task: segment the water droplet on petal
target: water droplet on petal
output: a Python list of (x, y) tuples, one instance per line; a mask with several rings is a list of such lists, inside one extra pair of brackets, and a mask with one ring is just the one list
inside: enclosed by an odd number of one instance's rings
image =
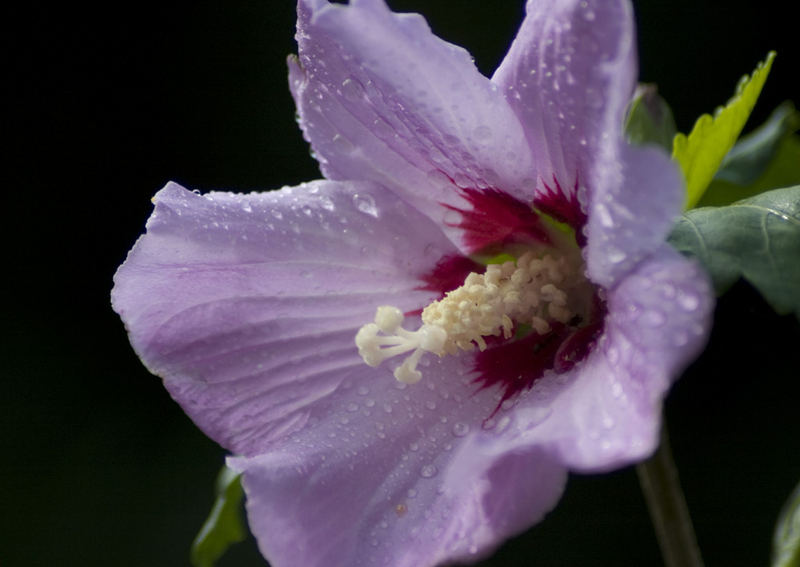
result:
[(598, 216), (599, 219), (602, 226), (606, 228), (611, 228), (615, 225), (612, 217), (607, 207), (604, 204), (600, 203), (595, 206), (595, 212)]
[(532, 408), (524, 414), (525, 423), (528, 427), (537, 425), (545, 421), (552, 413), (552, 408), (548, 406), (543, 407), (536, 407)]
[(335, 205), (333, 201), (330, 197), (325, 196), (321, 196), (319, 199), (322, 208), (328, 211), (332, 211), (335, 209)]
[(699, 300), (697, 296), (690, 294), (683, 293), (679, 295), (678, 300), (679, 305), (686, 311), (689, 312), (695, 311), (699, 305)]
[(625, 252), (617, 248), (609, 246), (607, 250), (607, 256), (609, 261), (613, 264), (618, 264), (624, 261), (627, 257)]
[(427, 464), (422, 467), (420, 471), (420, 475), (424, 478), (432, 478), (439, 472), (436, 466), (432, 464)]
[(341, 92), (346, 99), (350, 101), (359, 101), (364, 95), (364, 90), (361, 84), (356, 80), (352, 78), (348, 78), (343, 81), (341, 85)]
[(655, 310), (648, 310), (643, 314), (641, 319), (645, 325), (652, 327), (659, 327), (663, 325), (666, 321), (666, 317), (662, 312)]
[(454, 175), (453, 179), (456, 184), (460, 187), (464, 188), (468, 188), (473, 186), (472, 180), (466, 175), (460, 172)]
[(506, 430), (509, 426), (511, 422), (511, 418), (507, 415), (500, 418), (497, 425), (496, 429), (496, 433), (501, 433)]
[(373, 121), (373, 125), (372, 130), (376, 136), (383, 140), (387, 140), (395, 136), (395, 131), (392, 127), (387, 121), (382, 118), (378, 118)]
[(357, 194), (359, 193), (353, 195), (353, 202), (358, 211), (376, 218), (378, 217), (378, 209), (372, 196), (368, 194)]
[(331, 141), (335, 148), (340, 151), (344, 153), (351, 153), (354, 149), (354, 145), (345, 137), (338, 133), (333, 136)]
[(470, 429), (469, 425), (461, 422), (458, 422), (453, 425), (452, 432), (454, 436), (458, 437), (462, 437), (468, 434)]

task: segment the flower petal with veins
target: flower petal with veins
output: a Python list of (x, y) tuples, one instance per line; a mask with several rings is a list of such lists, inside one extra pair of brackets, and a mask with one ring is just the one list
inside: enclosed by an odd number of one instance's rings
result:
[[(528, 0), (526, 17), (505, 59), (491, 80), (479, 74), (466, 51), (434, 37), (421, 15), (392, 13), (382, 0), (352, 0), (347, 6), (320, 0), (298, 0), (298, 57), (289, 59), (289, 78), (302, 129), (327, 179), (266, 193), (198, 195), (171, 183), (157, 194), (147, 229), (116, 274), (112, 302), (125, 324), (134, 349), (201, 429), (235, 454), (229, 464), (242, 472), (250, 523), (264, 556), (275, 566), (423, 567), (486, 556), (503, 541), (541, 520), (560, 498), (568, 471), (607, 471), (645, 458), (656, 448), (662, 401), (669, 387), (705, 343), (713, 298), (706, 275), (663, 243), (682, 204), (682, 181), (667, 157), (654, 150), (629, 148), (622, 137), (622, 116), (635, 82), (636, 64), (632, 10), (629, 0)], [(421, 382), (411, 385), (395, 382), (392, 356), (375, 368), (361, 361), (354, 337), (381, 306), (405, 327), (386, 329), (414, 337), (411, 329), (438, 324), (438, 336), (471, 337), (445, 352), (432, 348), (412, 354)], [(484, 318), (494, 322), (476, 334), (471, 326)]]

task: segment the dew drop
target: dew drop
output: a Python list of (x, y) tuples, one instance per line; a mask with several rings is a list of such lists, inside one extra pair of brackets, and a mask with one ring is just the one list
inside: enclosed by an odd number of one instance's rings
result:
[(464, 188), (468, 188), (472, 186), (473, 182), (468, 176), (460, 172), (455, 174), (453, 179), (456, 184), (460, 187)]
[(326, 196), (319, 197), (319, 200), (322, 208), (328, 211), (332, 211), (335, 209), (335, 205), (332, 199)]
[(663, 325), (666, 321), (666, 317), (662, 312), (655, 310), (648, 310), (643, 314), (641, 319), (645, 325), (652, 327), (659, 327)]
[(615, 225), (612, 217), (607, 207), (604, 204), (600, 203), (595, 207), (595, 211), (599, 219), (602, 226), (606, 228), (611, 228)]
[(466, 423), (458, 422), (453, 425), (452, 434), (456, 437), (463, 437), (469, 433), (470, 427)]
[(391, 125), (384, 119), (379, 117), (374, 120), (372, 129), (376, 136), (384, 140), (387, 140), (393, 137), (395, 133)]
[(359, 101), (364, 95), (364, 90), (361, 84), (356, 80), (352, 78), (346, 78), (341, 85), (341, 92), (346, 99), (350, 101)]
[(511, 418), (507, 415), (500, 418), (497, 425), (496, 430), (495, 428), (496, 433), (501, 433), (506, 430), (509, 426), (511, 422)]
[(352, 413), (358, 411), (359, 407), (357, 403), (353, 402), (352, 402), (347, 405), (347, 411)]
[(666, 299), (673, 299), (676, 295), (676, 291), (674, 286), (670, 284), (664, 284), (661, 288), (661, 292)]
[(624, 261), (627, 257), (626, 253), (619, 249), (609, 246), (607, 250), (607, 256), (609, 261), (613, 264), (618, 264)]
[(356, 208), (361, 212), (376, 218), (378, 217), (378, 209), (372, 196), (368, 194), (360, 194), (358, 193), (353, 195), (353, 202)]
[(678, 302), (682, 309), (688, 312), (694, 311), (698, 308), (699, 304), (699, 299), (695, 295), (683, 293), (678, 296)]
[(526, 412), (526, 424), (528, 427), (537, 425), (545, 421), (552, 413), (552, 408), (548, 406), (543, 407), (533, 407), (530, 411)]
[(420, 475), (424, 478), (432, 478), (439, 472), (436, 466), (432, 464), (427, 464), (422, 467), (420, 471)]
[(673, 341), (675, 346), (680, 347), (684, 346), (689, 343), (689, 338), (686, 333), (682, 332), (678, 332), (675, 336)]
[(349, 153), (353, 151), (354, 147), (352, 143), (345, 137), (338, 133), (333, 136), (331, 141), (335, 148), (340, 151), (344, 153)]

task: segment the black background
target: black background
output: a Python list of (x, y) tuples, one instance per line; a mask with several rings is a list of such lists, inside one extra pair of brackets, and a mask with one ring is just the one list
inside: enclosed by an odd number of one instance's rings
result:
[[(265, 190), (320, 177), (296, 126), (286, 79), (285, 56), (295, 50), (293, 2), (222, 2), (115, 3), (102, 6), (33, 4), (25, 10), (4, 14), (4, 93), (11, 98), (4, 108), (4, 259), (3, 392), (0, 396), (0, 565), (171, 566), (188, 564), (188, 547), (211, 505), (214, 478), (224, 452), (199, 433), (135, 357), (108, 300), (112, 274), (140, 232), (151, 208), (149, 197), (170, 178), (195, 189)], [(770, 533), (779, 508), (800, 477), (800, 422), (794, 415), (800, 402), (796, 364), (800, 333), (796, 320), (776, 317), (745, 284), (720, 302), (711, 346), (674, 389), (666, 405), (673, 447), (708, 565), (764, 565), (768, 561)], [(781, 100), (798, 97), (796, 30), (775, 2), (677, 0), (669, 3), (636, 1), (642, 81), (658, 82), (662, 93), (673, 106), (680, 129), (687, 132), (696, 117), (728, 99), (738, 79), (774, 48), (779, 54), (751, 124), (760, 123)], [(573, 477), (562, 502), (545, 522), (506, 546), (484, 565), (658, 565), (660, 556), (632, 468), (607, 475)], [(394, 9), (423, 11), (437, 34), (470, 49), (483, 73), (490, 74), (507, 48), (522, 15), (522, 1), (390, 1)], [(252, 540), (230, 551), (220, 566), (262, 564)]]

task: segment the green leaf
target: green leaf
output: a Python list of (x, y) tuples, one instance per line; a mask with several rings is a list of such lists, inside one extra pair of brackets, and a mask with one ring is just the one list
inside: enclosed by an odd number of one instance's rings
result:
[(196, 567), (213, 567), (214, 564), (232, 544), (243, 541), (247, 535), (242, 516), (241, 505), (243, 494), (239, 474), (224, 466), (219, 474), (216, 484), (216, 500), (210, 513), (191, 546), (191, 563)]
[(669, 153), (672, 149), (673, 139), (677, 133), (677, 129), (671, 109), (664, 99), (658, 94), (656, 86), (651, 84), (639, 84), (628, 109), (625, 124), (625, 133), (630, 144), (639, 146), (650, 144), (662, 147)]
[(779, 314), (793, 313), (800, 318), (800, 185), (794, 187), (770, 191), (723, 207), (705, 207), (691, 210), (683, 215), (671, 233), (669, 241), (678, 250), (685, 254), (696, 257), (707, 269), (713, 279), (715, 287), (720, 294), (729, 288), (739, 277), (743, 277), (756, 287)]
[(769, 73), (775, 56), (775, 52), (770, 52), (764, 62), (760, 63), (750, 77), (745, 76), (740, 80), (734, 95), (725, 106), (717, 109), (713, 117), (705, 113), (698, 119), (689, 135), (677, 134), (673, 140), (672, 157), (680, 165), (687, 182), (687, 210), (697, 204), (729, 151), (733, 146), (753, 108)]
[(798, 484), (784, 506), (778, 519), (773, 537), (773, 555), (770, 567), (800, 567), (800, 484)]
[(787, 135), (782, 139), (765, 171), (752, 184), (744, 186), (718, 179), (713, 180), (698, 206), (724, 206), (736, 201), (750, 197), (775, 188), (792, 186), (800, 184), (800, 136), (794, 135)]
[[(742, 186), (751, 185), (762, 175), (774, 157), (784, 138), (796, 131), (800, 125), (800, 114), (795, 109), (791, 102), (786, 102), (774, 110), (766, 122), (750, 133), (740, 139), (726, 156), (714, 179), (726, 181)], [(800, 160), (796, 163), (800, 170)]]

